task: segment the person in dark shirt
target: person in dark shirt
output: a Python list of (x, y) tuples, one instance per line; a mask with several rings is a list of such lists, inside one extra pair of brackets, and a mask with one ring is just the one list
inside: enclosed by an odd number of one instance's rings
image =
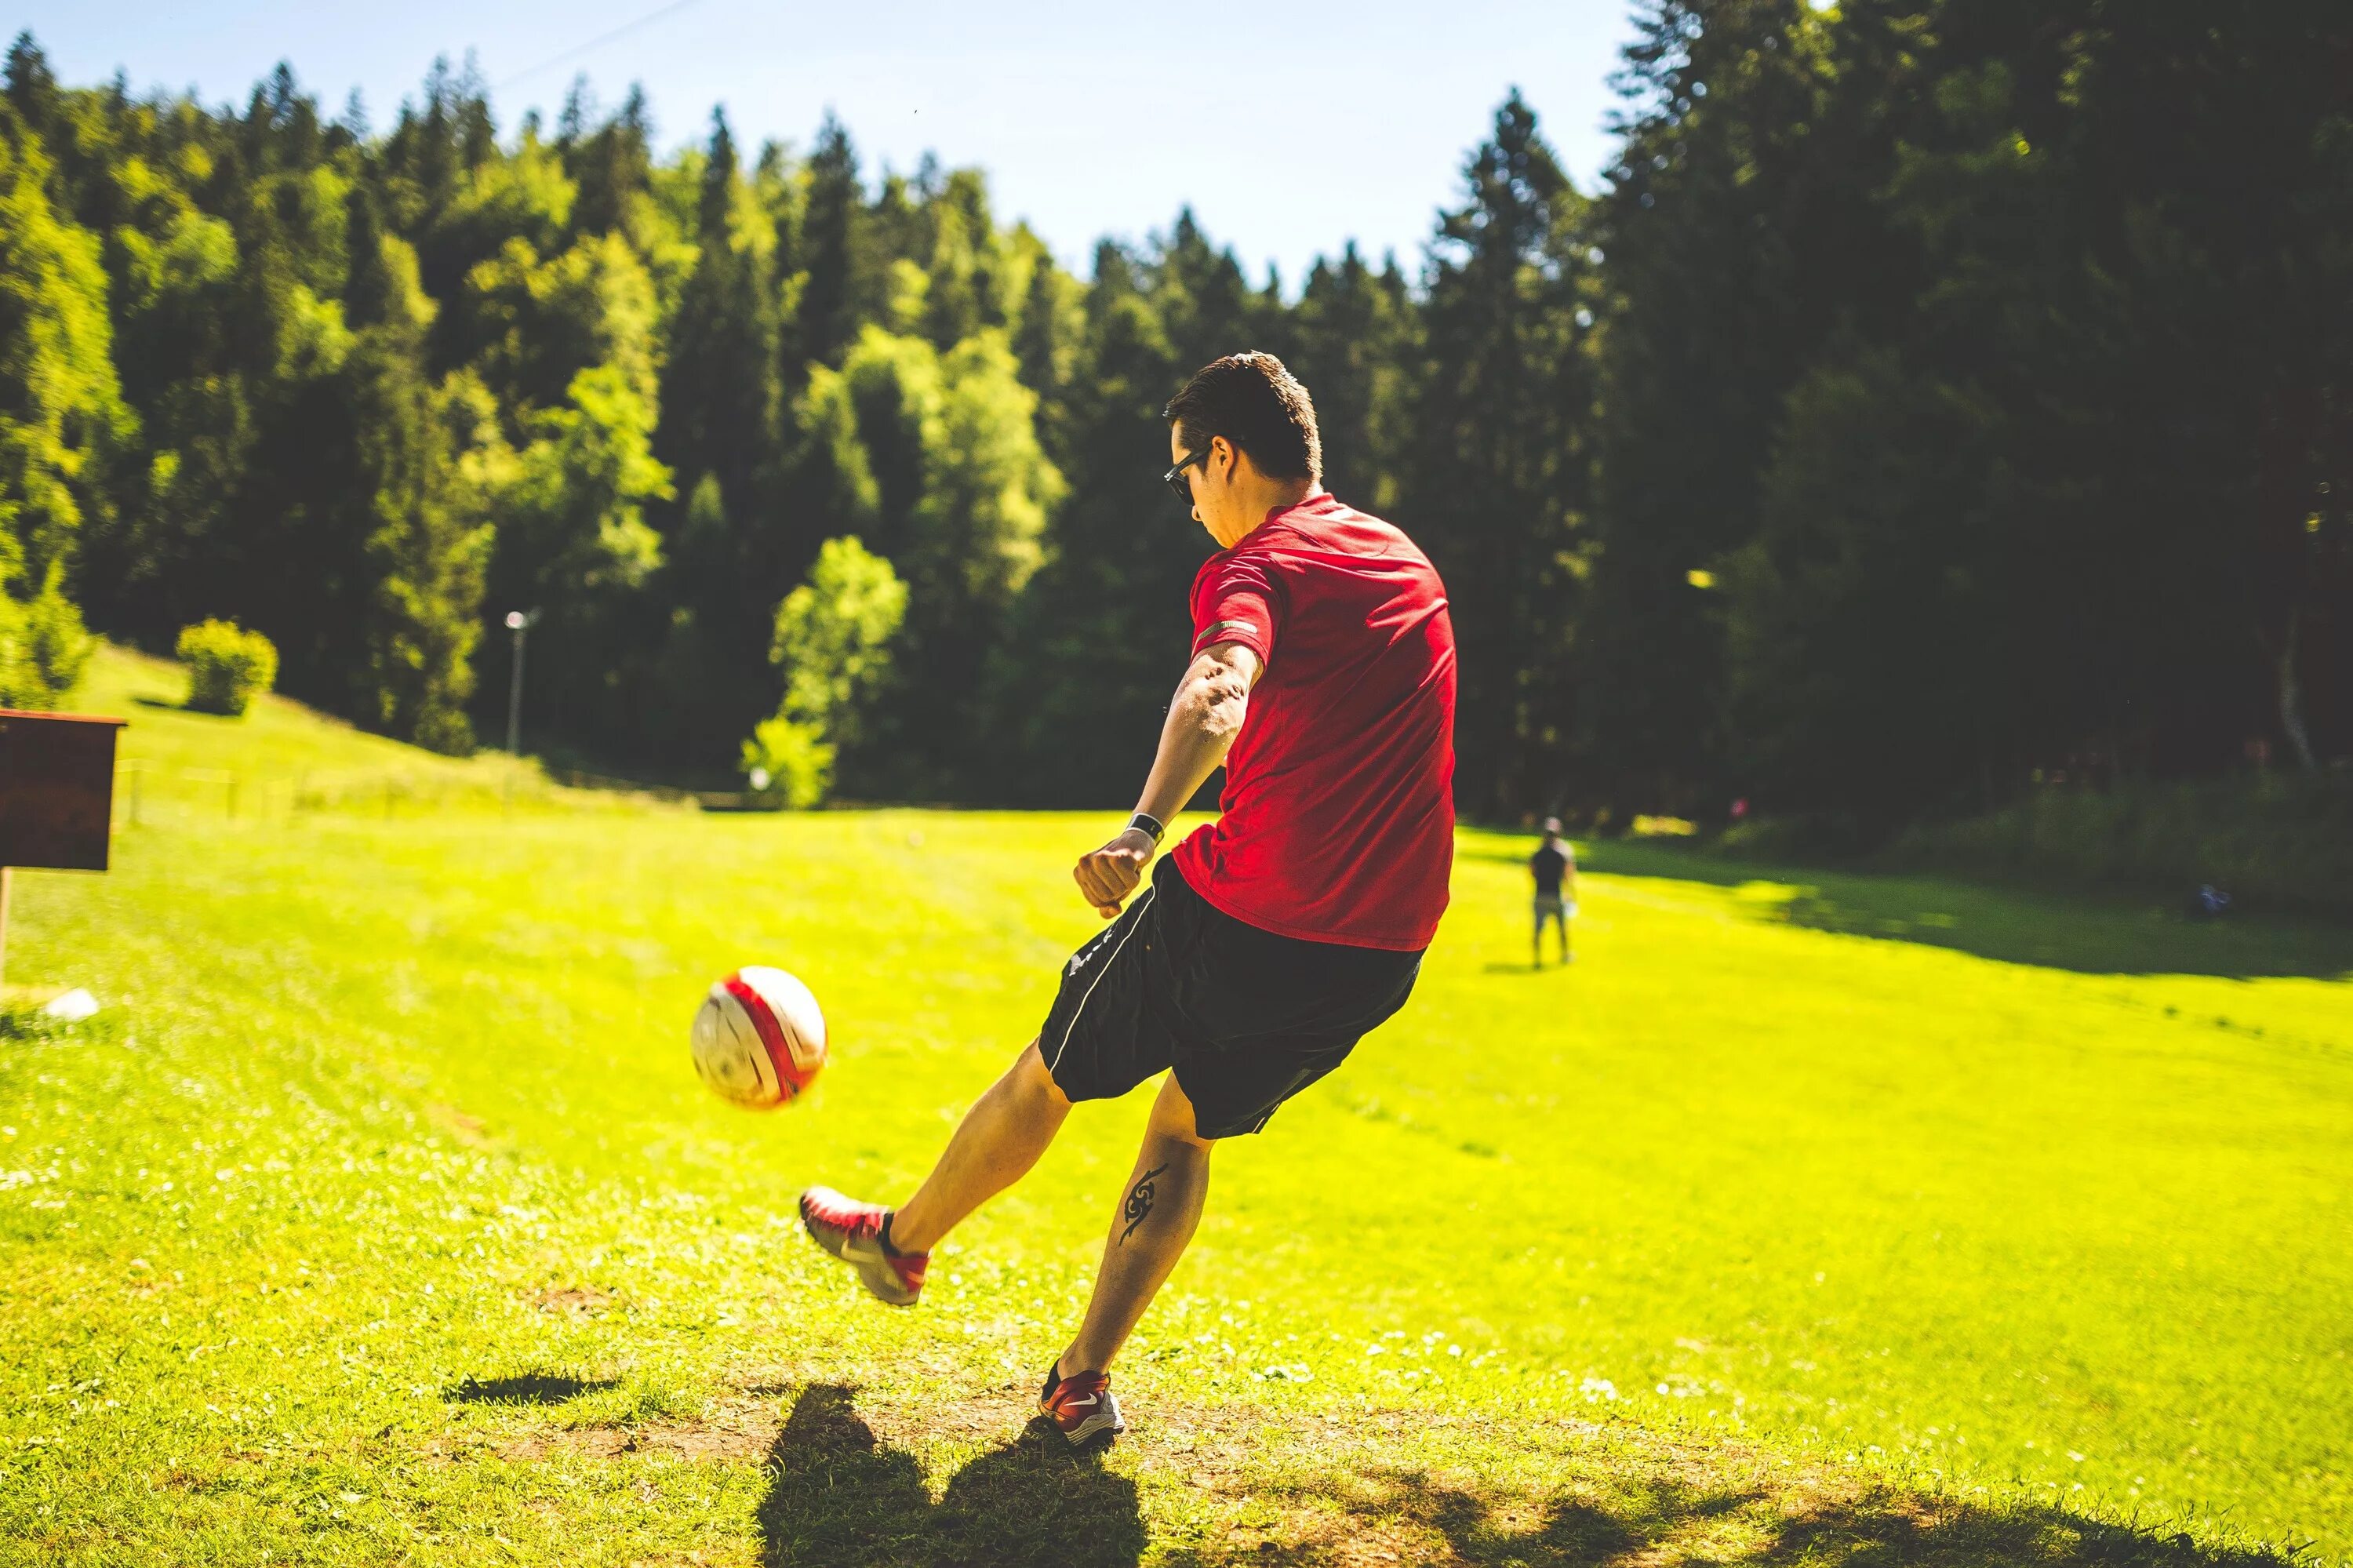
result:
[(1541, 968), (1541, 938), (1547, 918), (1556, 924), (1559, 960), (1564, 965), (1573, 962), (1568, 925), (1576, 911), (1576, 866), (1573, 848), (1563, 836), (1561, 824), (1557, 818), (1547, 818), (1543, 825), (1546, 837), (1528, 862), (1535, 885), (1532, 948), (1533, 967)]

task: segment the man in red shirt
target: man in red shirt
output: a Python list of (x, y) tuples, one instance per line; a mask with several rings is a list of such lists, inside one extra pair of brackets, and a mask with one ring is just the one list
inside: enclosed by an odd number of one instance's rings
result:
[[(1155, 757), (1130, 824), (1074, 868), (1080, 890), (1111, 925), (1070, 959), (1043, 1029), (966, 1115), (931, 1175), (895, 1212), (814, 1187), (799, 1202), (809, 1234), (886, 1302), (913, 1304), (930, 1250), (957, 1223), (1033, 1166), (1076, 1101), (1117, 1097), (1166, 1070), (1080, 1330), (1046, 1378), (1040, 1405), (1073, 1444), (1124, 1428), (1107, 1383), (1110, 1364), (1188, 1243), (1202, 1210), (1214, 1141), (1262, 1129), (1281, 1103), (1339, 1065), (1359, 1038), (1404, 1005), (1447, 899), (1451, 859), (1455, 652), (1443, 586), (1425, 556), (1398, 528), (1344, 505), (1320, 488), (1321, 447), (1308, 393), (1272, 355), (1249, 352), (1212, 362), (1167, 406), (1173, 466), (1166, 476), (1219, 546), (1192, 586), (1193, 659), (1170, 706)], [(1227, 770), (1219, 815), (1163, 858), (1132, 904), (1168, 820), (1222, 762)]]

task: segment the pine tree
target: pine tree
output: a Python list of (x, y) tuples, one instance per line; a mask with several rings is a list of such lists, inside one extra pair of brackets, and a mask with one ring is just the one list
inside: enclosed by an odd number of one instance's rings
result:
[(1335, 264), (1318, 258), (1306, 275), (1300, 302), (1288, 323), (1287, 365), (1307, 387), (1315, 406), (1324, 460), (1324, 485), (1342, 499), (1384, 514), (1398, 504), (1401, 474), (1409, 465), (1411, 393), (1409, 376), (1419, 354), (1415, 304), (1393, 256), (1379, 273), (1366, 267), (1352, 240)]
[(1577, 521), (1586, 500), (1591, 380), (1578, 338), (1577, 198), (1537, 131), (1535, 116), (1514, 93), (1497, 112), (1493, 135), (1467, 163), (1468, 203), (1443, 217), (1432, 255), (1424, 324), (1426, 362), (1415, 420), (1419, 438), (1400, 519), (1430, 555), (1447, 583), (1459, 657), (1457, 802), (1472, 814), (1529, 811), (1555, 801), (1563, 784), (1558, 756), (1567, 740), (1566, 658), (1576, 611)]
[(795, 329), (796, 352), (800, 360), (837, 366), (856, 335), (855, 278), (861, 259), (864, 196), (856, 154), (845, 128), (828, 112), (822, 123), (808, 164), (808, 191), (802, 234), (806, 282), (800, 293)]
[(818, 541), (787, 498), (778, 380), (778, 295), (771, 271), (775, 230), (744, 184), (733, 139), (723, 114), (716, 111), (698, 187), (696, 259), (671, 325), (655, 455), (676, 474), (678, 492), (694, 503), (673, 525), (662, 588), (690, 613), (696, 660), (712, 688), (696, 708), (710, 720), (688, 743), (702, 766), (724, 767), (753, 722), (776, 705), (775, 681), (765, 656), (774, 607), (808, 566)]
[(557, 148), (579, 193), (573, 216), (575, 231), (587, 235), (632, 231), (632, 209), (647, 198), (652, 165), (649, 117), (642, 88), (633, 86), (621, 111), (591, 132), (586, 130), (586, 90), (576, 85), (559, 125)]
[(392, 733), (437, 749), (462, 755), (473, 743), (465, 706), (474, 684), (470, 658), (480, 631), (480, 599), (493, 529), (480, 510), (482, 499), (460, 470), (466, 454), (496, 442), (494, 406), (470, 376), (438, 389), (426, 377), (426, 339), (434, 307), (421, 289), (415, 255), (404, 240), (382, 232), (364, 193), (353, 200), (352, 275), (345, 302), (357, 336), (343, 372), (355, 433), (356, 482), (363, 500), (364, 552), (372, 582), (366, 621), (369, 716)]

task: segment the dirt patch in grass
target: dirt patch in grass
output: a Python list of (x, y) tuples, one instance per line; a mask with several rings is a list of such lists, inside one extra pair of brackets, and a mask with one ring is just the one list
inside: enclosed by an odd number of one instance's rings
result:
[(626, 1426), (581, 1426), (537, 1433), (494, 1448), (500, 1457), (514, 1463), (540, 1462), (560, 1454), (609, 1459), (632, 1455), (661, 1455), (696, 1462), (737, 1463), (756, 1460), (774, 1446), (781, 1425), (774, 1401), (738, 1400), (723, 1403), (694, 1422), (638, 1424)]
[(435, 1103), (427, 1107), (433, 1121), (466, 1148), (486, 1148), (490, 1142), (486, 1124), (480, 1118), (448, 1104)]
[[(2110, 1524), (2031, 1504), (1998, 1506), (1896, 1487), (1867, 1475), (1803, 1463), (1734, 1442), (1663, 1435), (1628, 1424), (1512, 1414), (1474, 1420), (1415, 1410), (1302, 1411), (1137, 1399), (1128, 1413), (1132, 1431), (1108, 1453), (1071, 1454), (1043, 1421), (1029, 1420), (1026, 1393), (1008, 1386), (974, 1397), (899, 1403), (831, 1384), (811, 1383), (796, 1393), (767, 1459), (773, 1480), (760, 1516), (771, 1562), (831, 1562), (823, 1550), (860, 1539), (854, 1507), (799, 1480), (865, 1476), (872, 1497), (902, 1496), (891, 1511), (896, 1561), (1184, 1565), (1270, 1563), (1367, 1568), (1389, 1563), (1668, 1568), (1701, 1565), (2006, 1568), (2027, 1562), (2051, 1568), (2285, 1568), (2288, 1557)], [(992, 1446), (919, 1487), (920, 1456), (944, 1447), (967, 1455), (976, 1436)]]
[(1113, 1448), (1071, 1452), (1015, 1383), (896, 1399), (836, 1383), (748, 1382), (694, 1421), (543, 1430), (487, 1449), (508, 1463), (656, 1457), (701, 1464), (762, 1466), (768, 1481), (757, 1514), (764, 1563), (1050, 1563), (1068, 1568), (1227, 1568), (1244, 1563), (1353, 1568), (1404, 1563), (1470, 1568), (2291, 1568), (2289, 1556), (2112, 1524), (2029, 1503), (2000, 1505), (1920, 1490), (1725, 1441), (1657, 1433), (1629, 1424), (1507, 1413), (1476, 1420), (1417, 1410), (1287, 1410), (1136, 1398), (1128, 1436)]
[(596, 1316), (610, 1309), (614, 1298), (608, 1292), (594, 1287), (551, 1287), (534, 1293), (527, 1298), (532, 1306), (543, 1312), (577, 1317)]

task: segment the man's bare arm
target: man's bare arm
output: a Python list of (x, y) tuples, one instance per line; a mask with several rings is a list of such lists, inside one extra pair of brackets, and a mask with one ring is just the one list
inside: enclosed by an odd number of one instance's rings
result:
[[(1172, 699), (1154, 762), (1135, 809), (1165, 823), (1186, 804), (1222, 760), (1246, 718), (1249, 694), (1263, 668), (1256, 653), (1240, 643), (1214, 643), (1196, 657)], [(1137, 885), (1155, 847), (1149, 834), (1131, 827), (1078, 862), (1073, 875), (1083, 895), (1103, 918), (1112, 918)]]

